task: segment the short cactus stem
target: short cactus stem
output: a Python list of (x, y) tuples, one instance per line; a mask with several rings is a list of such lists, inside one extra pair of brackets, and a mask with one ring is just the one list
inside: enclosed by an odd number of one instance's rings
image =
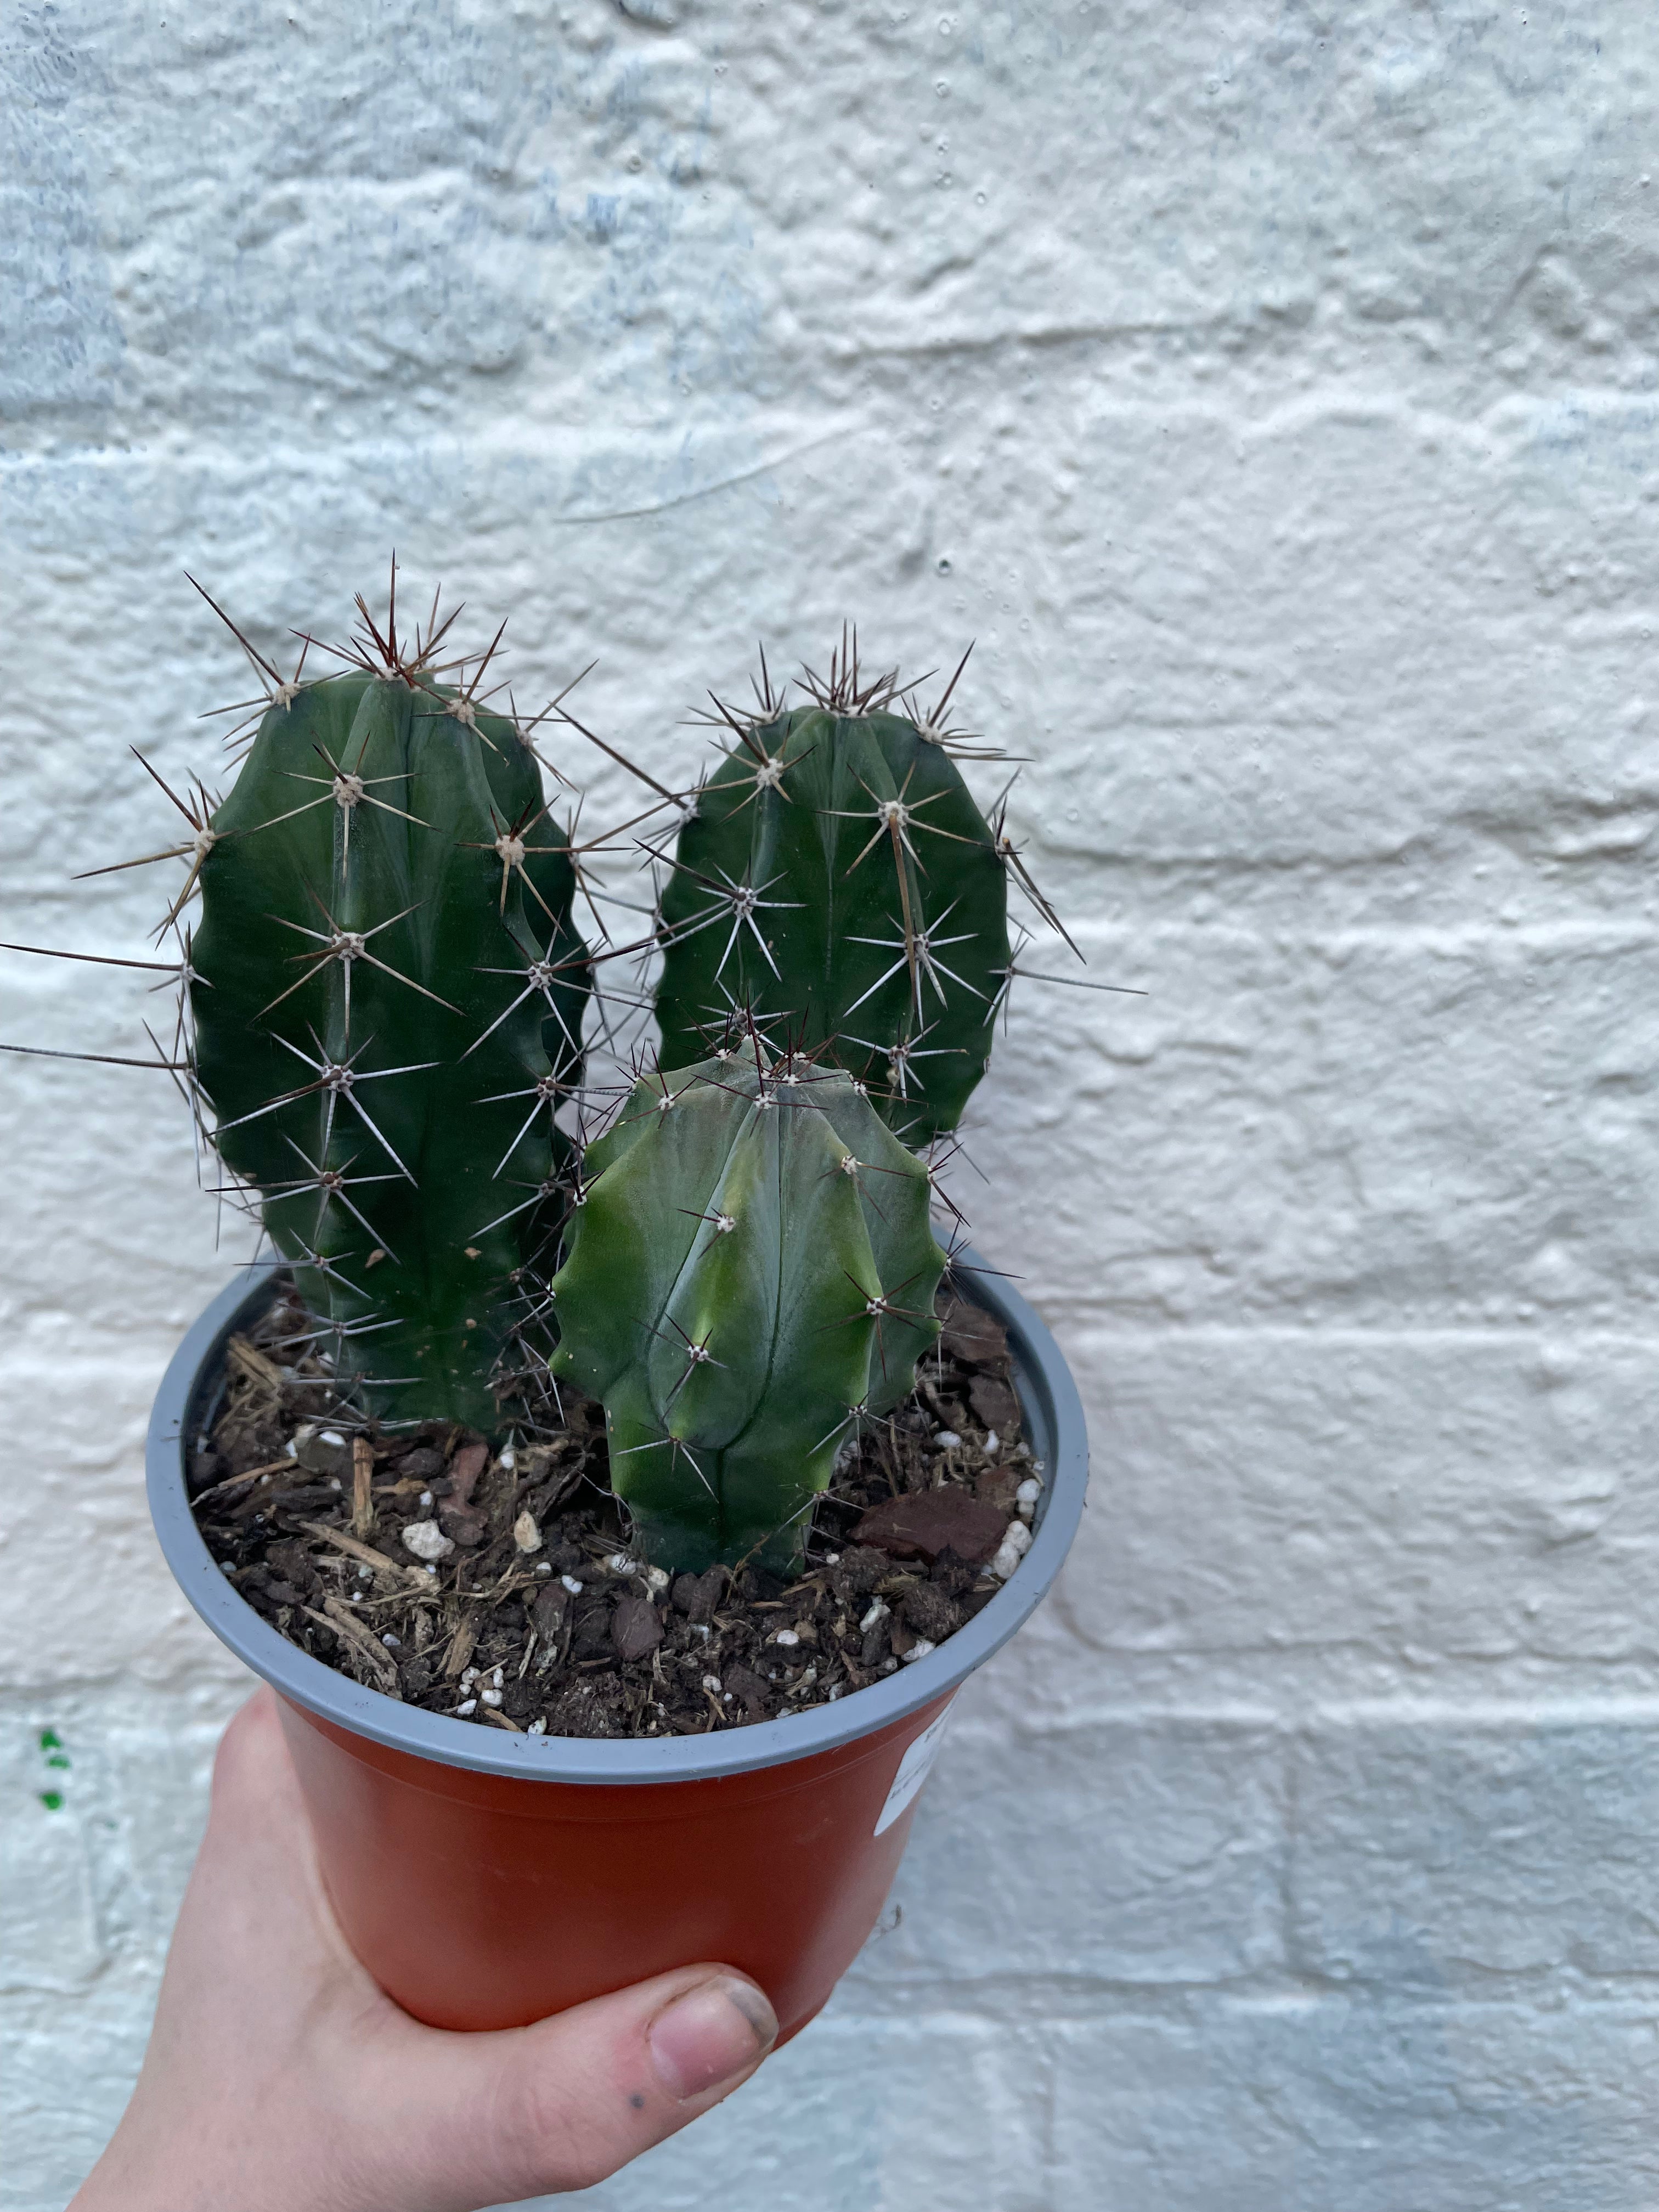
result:
[(865, 1082), (884, 1117), (908, 1144), (919, 1146), (954, 1127), (988, 1060), (994, 1017), (1010, 969), (1006, 862), (937, 728), (895, 710), (885, 686), (872, 698), (846, 684), (829, 688), (811, 708), (731, 722), (737, 740), (701, 792), (696, 814), (683, 825), (660, 910), (665, 962), (656, 1003), (665, 1060), (696, 1058), (717, 1039), (726, 1021), (754, 1016), (777, 1041), (827, 1054)]
[(605, 1403), (613, 1487), (632, 1512), (637, 1545), (655, 1565), (674, 1571), (753, 1558), (781, 1568), (799, 1559), (815, 1498), (829, 1482), (838, 1448), (863, 1417), (890, 1410), (913, 1388), (915, 1358), (939, 1333), (933, 1303), (946, 1258), (931, 1232), (927, 1171), (895, 1138), (847, 1075), (793, 1054), (774, 1060), (752, 1037), (746, 1049), (641, 1079), (585, 1160), (585, 1203), (569, 1219), (566, 1261), (552, 1284), (562, 1335), (553, 1369)]

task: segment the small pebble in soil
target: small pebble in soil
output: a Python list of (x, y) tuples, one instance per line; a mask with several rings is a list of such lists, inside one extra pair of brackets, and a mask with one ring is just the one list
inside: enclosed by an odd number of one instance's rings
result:
[(933, 1442), (935, 1448), (942, 1451), (955, 1449), (960, 1446), (962, 1439), (958, 1432), (947, 1429), (941, 1429), (933, 1436)]
[(799, 1645), (800, 1639), (798, 1632), (793, 1630), (784, 1629), (776, 1632), (773, 1640), (779, 1646), (793, 1647)]
[(1031, 1530), (1023, 1521), (1016, 1520), (1010, 1522), (1000, 1546), (989, 1564), (991, 1573), (1005, 1583), (1014, 1573), (1032, 1540)]
[(453, 1541), (443, 1534), (435, 1522), (428, 1520), (407, 1523), (402, 1533), (402, 1540), (405, 1547), (419, 1559), (430, 1564), (447, 1558), (455, 1550)]
[(1023, 1522), (1029, 1522), (1032, 1520), (1036, 1503), (1041, 1494), (1041, 1486), (1034, 1478), (1027, 1478), (1018, 1486), (1015, 1494), (1017, 1509)]
[(1000, 1448), (1000, 1439), (995, 1429), (987, 1431), (983, 1443), (983, 1448), (988, 1456), (994, 1457)]
[(702, 1686), (705, 1690), (716, 1696), (722, 1695), (722, 1685), (719, 1677), (711, 1674), (705, 1674), (702, 1679)]
[(465, 1717), (471, 1715), (477, 1709), (477, 1699), (473, 1698), (467, 1698), (459, 1704), (455, 1710), (457, 1716)]
[(389, 1632), (382, 1634), (380, 1640), (385, 1646), (391, 1650), (401, 1649), (401, 1639), (395, 1634)]
[(513, 1535), (514, 1544), (520, 1553), (531, 1554), (541, 1548), (543, 1540), (539, 1527), (532, 1514), (526, 1509), (519, 1515), (514, 1524)]
[(487, 1707), (499, 1708), (502, 1701), (502, 1693), (500, 1690), (490, 1688), (482, 1692), (482, 1701)]
[(920, 1638), (902, 1655), (902, 1663), (906, 1665), (913, 1664), (933, 1653), (937, 1648), (936, 1644), (926, 1638)]
[(498, 1454), (498, 1463), (503, 1468), (510, 1472), (514, 1470), (516, 1464), (516, 1455), (512, 1447), (506, 1447)]
[(551, 1563), (543, 1560), (536, 1564), (534, 1571), (537, 1575), (550, 1577), (552, 1571)]
[(568, 1573), (561, 1576), (560, 1579), (563, 1588), (573, 1595), (580, 1595), (583, 1591), (584, 1584), (580, 1580), (574, 1576)]
[(882, 1600), (874, 1599), (859, 1624), (860, 1631), (866, 1633), (879, 1622), (888, 1617), (890, 1609)]
[(609, 1555), (605, 1565), (611, 1573), (619, 1576), (628, 1576), (638, 1571), (638, 1563), (627, 1553), (619, 1552)]
[(434, 1493), (428, 1489), (423, 1489), (420, 1494), (419, 1504), (422, 1509), (428, 1509), (434, 1504)]
[(547, 1723), (544, 1717), (539, 1717), (529, 1723), (526, 1733), (532, 1735), (544, 1735), (547, 1730)]

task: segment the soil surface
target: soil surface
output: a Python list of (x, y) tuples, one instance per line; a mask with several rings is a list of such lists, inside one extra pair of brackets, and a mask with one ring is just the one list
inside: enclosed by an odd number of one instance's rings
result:
[(362, 1683), (415, 1706), (514, 1731), (595, 1738), (703, 1733), (801, 1712), (867, 1685), (937, 1647), (989, 1601), (1022, 1556), (1043, 1473), (1023, 1440), (1004, 1329), (979, 1307), (941, 1297), (942, 1335), (905, 1405), (844, 1447), (831, 1486), (817, 1504), (801, 1576), (787, 1583), (753, 1564), (670, 1578), (629, 1553), (626, 1510), (610, 1488), (602, 1407), (566, 1390), (562, 1425), (492, 1454), (484, 1438), (449, 1424), (381, 1434), (337, 1400), (311, 1317), (289, 1287), (249, 1334), (230, 1340), (222, 1407), (189, 1466), (194, 1511), (210, 1551), (236, 1589), (289, 1641)]

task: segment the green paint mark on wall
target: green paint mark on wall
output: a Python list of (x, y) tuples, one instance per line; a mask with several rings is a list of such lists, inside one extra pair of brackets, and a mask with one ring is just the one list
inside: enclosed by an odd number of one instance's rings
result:
[[(71, 1767), (71, 1761), (57, 1731), (50, 1727), (40, 1730), (38, 1741), (44, 1763), (49, 1770), (67, 1771)], [(39, 1793), (40, 1803), (49, 1811), (55, 1812), (63, 1808), (64, 1802), (64, 1793), (57, 1788), (47, 1788)]]

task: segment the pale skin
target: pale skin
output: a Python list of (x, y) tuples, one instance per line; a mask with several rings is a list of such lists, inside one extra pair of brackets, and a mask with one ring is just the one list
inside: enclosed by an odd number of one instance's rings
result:
[(262, 1689), (230, 1724), (216, 1765), (209, 1826), (177, 1924), (143, 2067), (126, 2115), (69, 2212), (463, 2212), (592, 2185), (708, 2109), (754, 2072), (773, 2044), (777, 2025), (765, 1995), (748, 1978), (718, 1965), (688, 1966), (521, 2029), (465, 2035), (418, 2024), (380, 1991), (345, 1946), (319, 1877), (312, 1838), (270, 1691)]

